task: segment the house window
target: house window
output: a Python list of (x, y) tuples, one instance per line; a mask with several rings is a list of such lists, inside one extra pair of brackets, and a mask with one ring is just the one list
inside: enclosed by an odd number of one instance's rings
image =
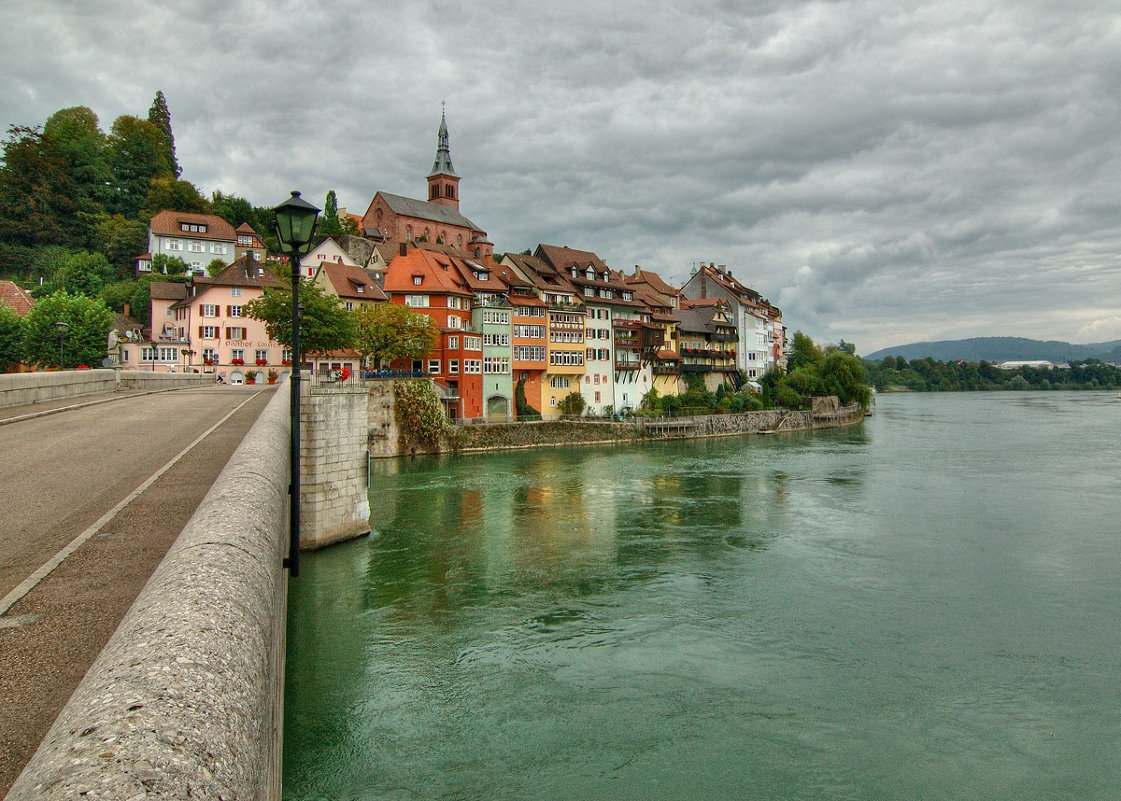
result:
[(429, 306), (429, 297), (426, 295), (407, 295), (405, 305), (412, 308), (423, 308)]
[(236, 360), (240, 359), (244, 361), (245, 349), (241, 348), (235, 348), (231, 350), (231, 359)]
[(423, 280), (423, 276), (416, 275), (418, 276), (413, 276), (413, 283), (416, 287), (422, 285)]
[(255, 352), (255, 361), (268, 361), (268, 349), (257, 349)]
[(204, 362), (216, 363), (218, 359), (218, 353), (216, 348), (208, 348), (203, 348), (202, 355)]
[(226, 338), (230, 340), (242, 340), (246, 339), (246, 331), (245, 327), (240, 327), (232, 326), (226, 328)]
[(461, 318), (455, 315), (449, 315), (447, 319), (447, 327), (453, 329), (457, 330), (462, 329)]
[(166, 246), (166, 250), (178, 251), (182, 249), (182, 244), (180, 240), (173, 239), (167, 241)]
[(459, 335), (448, 336), (448, 348), (452, 350), (459, 350)]
[(188, 243), (188, 251), (195, 253), (200, 253), (204, 252), (204, 245), (202, 242), (192, 241)]
[(410, 242), (413, 238), (413, 233), (411, 225), (406, 226), (406, 240)]
[(440, 359), (430, 359), (428, 362), (428, 372), (431, 374), (438, 374), (440, 371)]
[(228, 307), (228, 316), (235, 317), (239, 317), (243, 316), (242, 311), (243, 306), (239, 305), (235, 305)]
[(475, 336), (464, 336), (464, 350), (482, 350), (481, 337)]
[(242, 287), (231, 287), (230, 293), (232, 297), (242, 297)]
[(499, 358), (485, 357), (483, 361), (484, 365), (484, 372), (488, 374), (509, 374), (510, 370), (510, 360), (507, 358)]
[(550, 379), (550, 386), (554, 389), (568, 389), (570, 386), (570, 380), (568, 376), (552, 376)]
[(449, 374), (459, 374), (459, 362), (456, 358), (452, 360), (449, 360)]
[(482, 364), (481, 360), (473, 360), (469, 359), (463, 361), (463, 372), (466, 374), (480, 374), (482, 371)]
[(555, 396), (551, 396), (550, 399), (550, 406), (552, 407), (556, 407), (557, 405), (557, 399)]
[(601, 394), (599, 391), (595, 391), (594, 394), (594, 402), (598, 405), (601, 401)]
[(201, 313), (202, 317), (212, 318), (217, 316), (217, 304), (201, 304)]
[(354, 303), (350, 301), (346, 301), (346, 310), (349, 311), (353, 311), (354, 307)]
[(201, 337), (204, 339), (218, 339), (218, 326), (208, 325), (206, 326), (201, 326)]

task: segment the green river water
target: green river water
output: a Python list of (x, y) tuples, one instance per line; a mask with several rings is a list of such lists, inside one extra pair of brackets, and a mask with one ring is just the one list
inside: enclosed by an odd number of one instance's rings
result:
[(887, 394), (864, 425), (846, 430), (609, 448), (554, 449), (375, 463), (371, 496), (373, 536), (304, 557), (301, 577), (290, 583), (284, 766), (285, 799), (1018, 799), (1116, 799), (1121, 797), (1121, 404), (1114, 393)]

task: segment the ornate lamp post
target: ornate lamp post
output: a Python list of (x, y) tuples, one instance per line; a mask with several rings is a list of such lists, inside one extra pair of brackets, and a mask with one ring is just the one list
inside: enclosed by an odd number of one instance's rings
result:
[(282, 251), (289, 257), (291, 266), (292, 314), (290, 393), (291, 436), (290, 443), (290, 533), (289, 554), (284, 563), (292, 577), (299, 576), (300, 522), (300, 422), (301, 376), (299, 284), (301, 278), (300, 259), (309, 252), (320, 210), (301, 199), (299, 191), (293, 191), (290, 198), (274, 209), (275, 229)]
[(59, 334), (59, 368), (61, 371), (64, 367), (64, 338), (69, 326), (67, 322), (59, 320), (55, 322), (55, 326)]

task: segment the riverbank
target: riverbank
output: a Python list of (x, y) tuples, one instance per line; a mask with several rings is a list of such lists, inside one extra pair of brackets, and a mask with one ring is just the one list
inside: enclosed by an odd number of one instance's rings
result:
[(840, 408), (835, 399), (819, 399), (813, 411), (793, 411), (782, 409), (685, 417), (634, 417), (621, 421), (586, 419), (532, 422), (491, 423), (460, 426), (446, 442), (446, 449), (466, 453), (581, 445), (612, 445), (653, 440), (696, 439), (834, 428), (856, 425), (863, 421), (866, 412), (859, 406)]

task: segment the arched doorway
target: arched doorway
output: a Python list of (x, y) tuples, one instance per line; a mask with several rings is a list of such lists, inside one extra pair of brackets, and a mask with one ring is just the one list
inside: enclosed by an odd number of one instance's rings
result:
[(486, 415), (488, 419), (507, 419), (509, 415), (510, 404), (508, 399), (503, 396), (491, 396), (487, 401)]

